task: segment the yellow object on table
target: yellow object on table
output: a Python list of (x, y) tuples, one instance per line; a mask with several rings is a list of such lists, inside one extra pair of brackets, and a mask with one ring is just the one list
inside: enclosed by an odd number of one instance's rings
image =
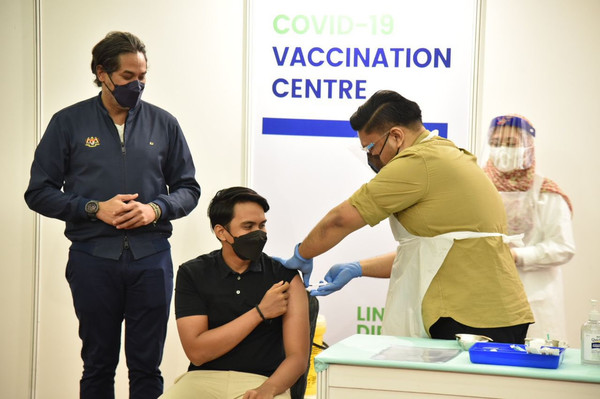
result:
[(307, 378), (307, 386), (305, 394), (305, 397), (309, 397), (313, 396), (316, 397), (317, 383), (317, 376), (314, 365), (314, 360), (315, 356), (322, 352), (325, 347), (323, 340), (323, 337), (326, 330), (326, 320), (323, 315), (319, 314), (317, 317), (317, 321), (316, 325), (314, 338), (313, 342), (311, 346), (311, 352), (309, 372)]

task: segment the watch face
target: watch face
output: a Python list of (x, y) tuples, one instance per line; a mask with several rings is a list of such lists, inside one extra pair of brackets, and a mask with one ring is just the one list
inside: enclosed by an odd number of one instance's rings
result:
[(90, 214), (94, 214), (98, 212), (99, 207), (98, 203), (95, 201), (91, 201), (85, 204), (85, 211)]

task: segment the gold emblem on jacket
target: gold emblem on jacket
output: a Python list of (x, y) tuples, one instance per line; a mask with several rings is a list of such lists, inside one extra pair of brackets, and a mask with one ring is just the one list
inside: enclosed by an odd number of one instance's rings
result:
[(89, 137), (86, 139), (85, 146), (92, 148), (100, 145), (100, 142), (98, 138), (96, 137)]

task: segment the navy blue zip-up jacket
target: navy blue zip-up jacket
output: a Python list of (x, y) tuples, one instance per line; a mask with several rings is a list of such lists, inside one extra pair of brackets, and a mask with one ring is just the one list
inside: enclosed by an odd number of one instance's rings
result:
[[(124, 247), (130, 247), (133, 256), (137, 259), (169, 248), (168, 238), (173, 230), (170, 220), (186, 216), (195, 208), (200, 196), (200, 187), (195, 178), (195, 169), (190, 151), (177, 120), (165, 110), (143, 101), (129, 111), (125, 124), (124, 145), (120, 140), (116, 127), (103, 104), (100, 95), (70, 106), (56, 113), (52, 118), (35, 152), (29, 185), (25, 193), (25, 200), (31, 209), (45, 216), (66, 221), (65, 235), (72, 243), (71, 249), (84, 251), (96, 256), (118, 260)], [(157, 223), (130, 230), (120, 230), (99, 220), (91, 221), (83, 208), (89, 200), (105, 201), (119, 194), (132, 194), (139, 193), (136, 201), (144, 203), (154, 202), (161, 207), (162, 215)]]

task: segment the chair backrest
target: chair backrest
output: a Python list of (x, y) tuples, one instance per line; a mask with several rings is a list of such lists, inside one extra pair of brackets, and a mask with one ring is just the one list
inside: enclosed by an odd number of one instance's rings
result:
[[(307, 381), (308, 371), (309, 373), (311, 351), (309, 351), (309, 355), (307, 361), (307, 367), (305, 372), (290, 388), (290, 393), (291, 399), (303, 399), (306, 391)], [(311, 295), (307, 292), (308, 297), (309, 311), (310, 335), (311, 349), (314, 338), (316, 327), (317, 319), (319, 311), (319, 303), (317, 297)]]

